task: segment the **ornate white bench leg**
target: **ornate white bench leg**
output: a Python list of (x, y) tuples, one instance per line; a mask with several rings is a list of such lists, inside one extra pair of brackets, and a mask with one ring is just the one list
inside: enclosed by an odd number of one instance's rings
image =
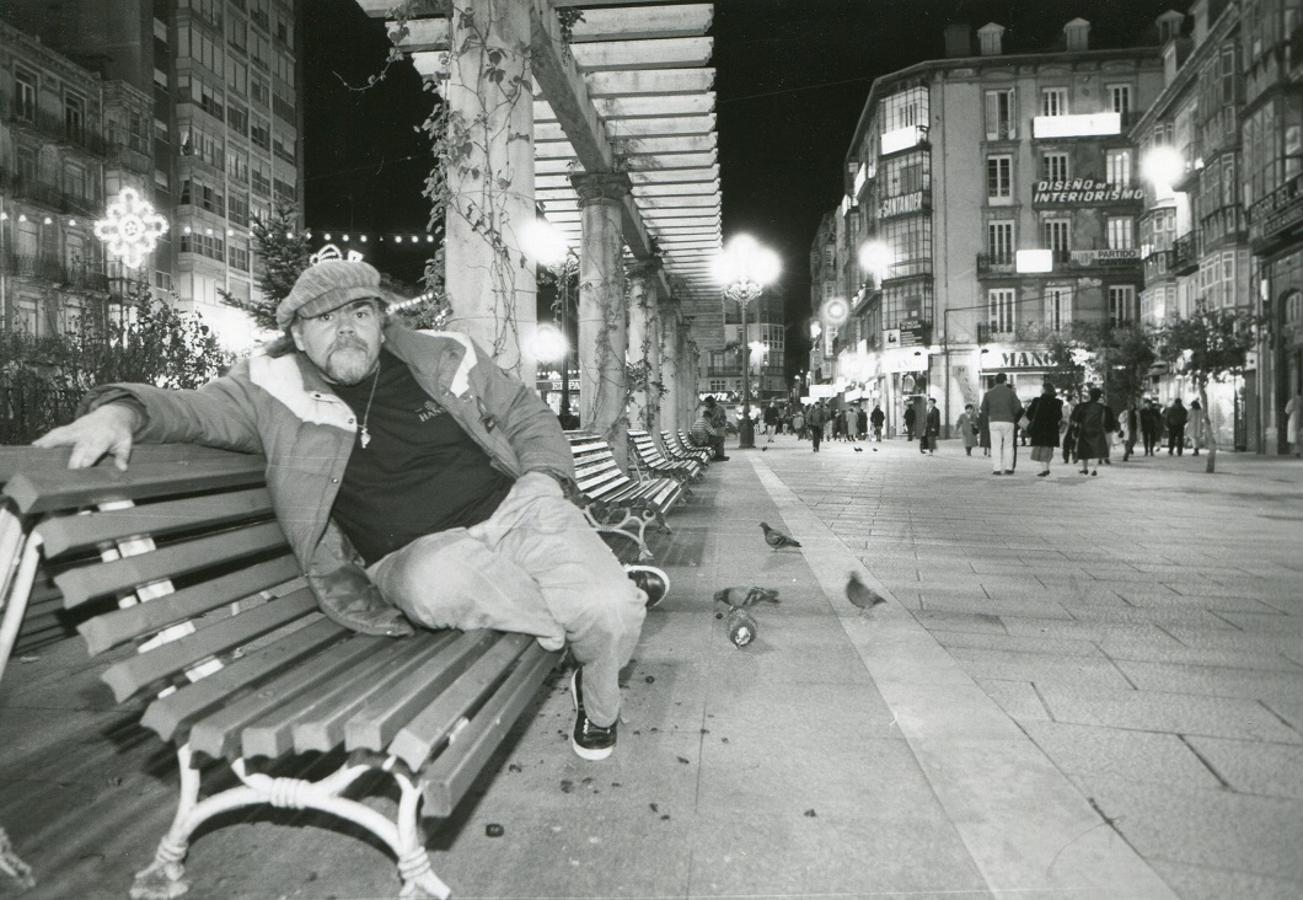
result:
[(188, 823), (197, 805), (200, 786), (200, 772), (191, 766), (191, 753), (187, 744), (178, 748), (177, 753), (180, 776), (180, 786), (178, 804), (171, 827), (160, 841), (154, 860), (148, 867), (136, 873), (130, 893), (132, 900), (168, 900), (185, 894), (189, 889), (189, 884), (184, 878), (184, 858), (188, 849), (188, 838), (194, 826)]
[(448, 900), (452, 890), (434, 872), (422, 840), (418, 814), (423, 795), (421, 787), (399, 772), (392, 773), (401, 790), (397, 822), (397, 837), (399, 846), (396, 850), (399, 871), (403, 881), (400, 898), (435, 898), (439, 900)]

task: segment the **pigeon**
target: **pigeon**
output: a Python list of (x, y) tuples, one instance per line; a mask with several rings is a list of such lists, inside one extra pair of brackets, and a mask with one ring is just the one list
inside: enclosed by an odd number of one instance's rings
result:
[(868, 610), (885, 603), (887, 600), (863, 582), (857, 572), (851, 570), (845, 590), (847, 598), (853, 605), (862, 610)]
[(714, 593), (714, 602), (727, 604), (731, 609), (748, 608), (759, 602), (779, 603), (779, 591), (758, 586), (738, 586), (721, 589)]
[(857, 446), (853, 446), (852, 448), (854, 452), (858, 453), (862, 453), (863, 449), (862, 448)]
[(767, 452), (768, 447), (766, 446), (765, 446), (761, 448), (761, 452)]
[(797, 541), (784, 533), (773, 528), (763, 521), (759, 524), (764, 533), (765, 540), (770, 547), (774, 549), (780, 549), (784, 547), (791, 547), (800, 548), (802, 545)]
[(872, 451), (875, 452), (879, 452), (877, 447), (874, 448), (872, 448)]

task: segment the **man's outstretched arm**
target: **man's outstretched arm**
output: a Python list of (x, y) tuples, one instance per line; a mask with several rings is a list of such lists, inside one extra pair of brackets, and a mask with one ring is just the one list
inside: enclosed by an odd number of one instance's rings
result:
[(111, 454), (119, 471), (127, 469), (135, 433), (140, 424), (140, 414), (129, 403), (108, 403), (82, 416), (67, 425), (54, 428), (32, 443), (34, 447), (47, 448), (69, 446), (73, 447), (69, 460), (69, 468), (87, 468), (93, 466), (104, 454)]

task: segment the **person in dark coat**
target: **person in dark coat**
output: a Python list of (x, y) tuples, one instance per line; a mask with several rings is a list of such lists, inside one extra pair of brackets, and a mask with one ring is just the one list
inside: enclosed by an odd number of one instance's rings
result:
[(914, 437), (916, 414), (912, 402), (907, 400), (903, 416), (904, 423), (907, 434), (907, 440), (912, 441)]
[(1188, 412), (1181, 399), (1177, 396), (1166, 411), (1163, 418), (1168, 432), (1168, 454), (1172, 456), (1174, 449), (1177, 455), (1183, 455), (1185, 430), (1188, 419)]
[(861, 440), (867, 440), (868, 432), (868, 415), (861, 403), (856, 410), (856, 426), (857, 438)]
[(1041, 464), (1041, 469), (1037, 477), (1045, 477), (1049, 475), (1055, 448), (1060, 445), (1060, 435), (1064, 427), (1063, 410), (1063, 403), (1056, 395), (1055, 389), (1051, 383), (1045, 381), (1042, 394), (1031, 401), (1027, 409), (1028, 426), (1025, 430), (1032, 448), (1031, 459)]
[[(1108, 450), (1108, 434), (1116, 425), (1111, 409), (1101, 402), (1102, 390), (1096, 386), (1089, 389), (1089, 401), (1078, 404), (1071, 414), (1077, 428), (1077, 444), (1076, 453), (1082, 464), (1081, 474), (1098, 475), (1097, 470), (1090, 468), (1090, 460), (1107, 458)], [(1110, 427), (1111, 419), (1114, 424)]]
[(885, 422), (885, 413), (876, 402), (874, 408), (869, 418), (873, 428), (875, 441), (881, 443), (883, 435), (883, 429)]
[(979, 444), (983, 451), (983, 457), (990, 457), (991, 440), (989, 426), (989, 420), (985, 413), (979, 410), (976, 416), (976, 426), (978, 434)]
[(1161, 415), (1152, 398), (1146, 398), (1143, 408), (1139, 412), (1139, 421), (1145, 456), (1153, 456), (1161, 428)]
[(929, 454), (934, 454), (941, 431), (941, 423), (940, 412), (936, 405), (936, 398), (929, 398), (925, 416), (925, 425), (921, 438), (923, 442), (921, 449), (926, 448)]

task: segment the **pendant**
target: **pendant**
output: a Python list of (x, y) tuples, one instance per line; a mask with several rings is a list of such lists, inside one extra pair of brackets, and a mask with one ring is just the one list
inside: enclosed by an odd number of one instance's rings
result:
[(360, 437), (361, 448), (365, 450), (367, 447), (371, 439), (369, 432), (365, 425), (362, 426)]

